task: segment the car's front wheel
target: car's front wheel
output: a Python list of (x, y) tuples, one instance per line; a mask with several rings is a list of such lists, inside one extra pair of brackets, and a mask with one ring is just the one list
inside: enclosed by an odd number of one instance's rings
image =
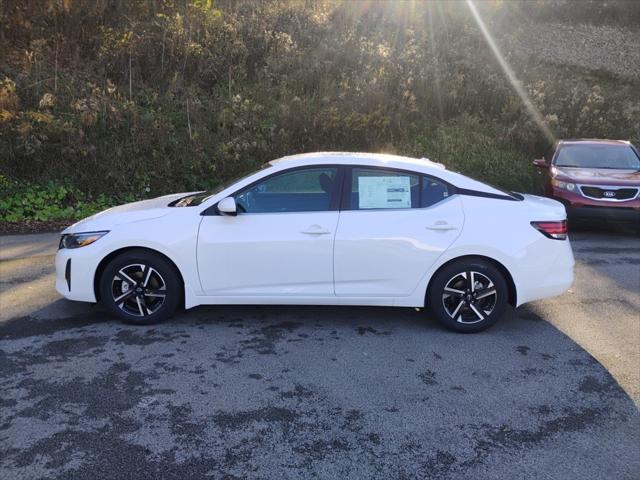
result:
[(468, 333), (479, 332), (493, 325), (503, 314), (508, 303), (508, 287), (504, 276), (496, 267), (486, 260), (470, 258), (457, 261), (450, 264), (438, 272), (432, 279), (427, 296), (427, 306), (431, 313), (441, 324), (450, 329), (459, 332)]
[(112, 259), (103, 271), (100, 284), (101, 301), (113, 314), (128, 323), (143, 325), (149, 325), (160, 322), (172, 316), (180, 303), (182, 297), (180, 280), (172, 264), (161, 256), (145, 250), (129, 250)]

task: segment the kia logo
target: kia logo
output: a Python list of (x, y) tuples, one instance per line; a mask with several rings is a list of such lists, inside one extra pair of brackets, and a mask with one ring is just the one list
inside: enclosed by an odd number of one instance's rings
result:
[(606, 191), (602, 194), (606, 197), (610, 197), (608, 198), (615, 197), (615, 195), (616, 195), (614, 191)]

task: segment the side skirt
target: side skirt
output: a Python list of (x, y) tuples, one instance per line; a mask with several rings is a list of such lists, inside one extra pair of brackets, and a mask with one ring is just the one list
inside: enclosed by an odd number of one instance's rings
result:
[(185, 308), (188, 309), (200, 305), (324, 305), (347, 306), (384, 306), (407, 307), (424, 307), (423, 299), (416, 299), (412, 297), (350, 297), (294, 296), (253, 296), (249, 297), (241, 296), (202, 296), (190, 295), (187, 288), (185, 288)]

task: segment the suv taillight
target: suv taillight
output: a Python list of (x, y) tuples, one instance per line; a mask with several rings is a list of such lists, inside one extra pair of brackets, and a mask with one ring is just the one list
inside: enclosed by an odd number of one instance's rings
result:
[(552, 239), (563, 240), (567, 238), (568, 231), (566, 219), (561, 221), (535, 221), (531, 222), (531, 225), (547, 237)]

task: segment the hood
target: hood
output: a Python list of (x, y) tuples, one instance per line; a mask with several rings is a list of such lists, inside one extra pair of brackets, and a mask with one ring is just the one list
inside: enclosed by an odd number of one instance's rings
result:
[(66, 229), (61, 233), (75, 233), (91, 231), (109, 230), (118, 225), (147, 220), (160, 217), (166, 215), (176, 208), (167, 206), (172, 201), (188, 195), (194, 192), (184, 192), (186, 193), (172, 194), (151, 199), (130, 203), (110, 208), (79, 221)]
[(619, 185), (640, 186), (640, 171), (628, 169), (600, 169), (572, 167), (560, 167), (554, 166), (556, 177), (562, 180), (567, 180), (576, 183), (582, 183), (606, 185)]

